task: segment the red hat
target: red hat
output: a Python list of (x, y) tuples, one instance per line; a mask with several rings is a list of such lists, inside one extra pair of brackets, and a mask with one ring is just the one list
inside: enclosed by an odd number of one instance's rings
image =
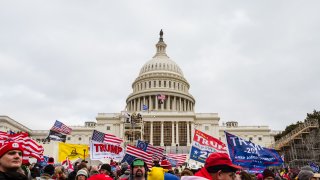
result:
[(165, 159), (161, 161), (160, 166), (165, 169), (172, 169), (171, 163), (167, 160)]
[(16, 142), (11, 141), (9, 142), (5, 142), (0, 148), (0, 157), (1, 157), (7, 152), (13, 150), (20, 150), (22, 153), (23, 151), (22, 145)]
[(205, 164), (205, 168), (213, 167), (218, 166), (227, 166), (232, 168), (236, 170), (238, 169), (242, 169), (242, 167), (240, 166), (234, 165), (229, 157), (229, 155), (225, 153), (212, 153), (206, 160)]

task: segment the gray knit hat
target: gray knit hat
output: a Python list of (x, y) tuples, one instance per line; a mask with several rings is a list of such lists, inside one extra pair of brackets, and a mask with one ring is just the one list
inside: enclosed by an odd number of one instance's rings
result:
[(301, 170), (298, 175), (298, 180), (310, 180), (310, 177), (311, 179), (314, 175), (315, 174), (311, 171), (307, 170)]

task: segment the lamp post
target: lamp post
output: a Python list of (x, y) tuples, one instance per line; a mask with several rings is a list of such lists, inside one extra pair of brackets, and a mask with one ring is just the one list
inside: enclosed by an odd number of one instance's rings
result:
[(84, 153), (83, 158), (85, 161), (85, 157), (86, 149), (83, 149)]
[(176, 154), (178, 154), (178, 144), (176, 144)]

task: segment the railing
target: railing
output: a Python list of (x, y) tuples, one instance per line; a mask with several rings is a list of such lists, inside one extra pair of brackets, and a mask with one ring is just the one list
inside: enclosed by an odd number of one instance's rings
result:
[(302, 133), (307, 129), (313, 127), (319, 127), (319, 124), (317, 119), (313, 119), (311, 120), (305, 121), (305, 122), (301, 124), (296, 128), (286, 135), (284, 136), (280, 139), (274, 143), (273, 147), (278, 150), (282, 147), (289, 143), (291, 141), (296, 137)]

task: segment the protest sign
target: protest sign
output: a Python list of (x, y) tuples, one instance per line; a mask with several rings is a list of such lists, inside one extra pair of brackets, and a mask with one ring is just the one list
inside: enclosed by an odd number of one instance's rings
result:
[(190, 154), (190, 159), (192, 159), (196, 161), (204, 163), (208, 156), (212, 153), (216, 152), (227, 153), (225, 144), (219, 140), (209, 135), (198, 130), (195, 130), (192, 146)]

